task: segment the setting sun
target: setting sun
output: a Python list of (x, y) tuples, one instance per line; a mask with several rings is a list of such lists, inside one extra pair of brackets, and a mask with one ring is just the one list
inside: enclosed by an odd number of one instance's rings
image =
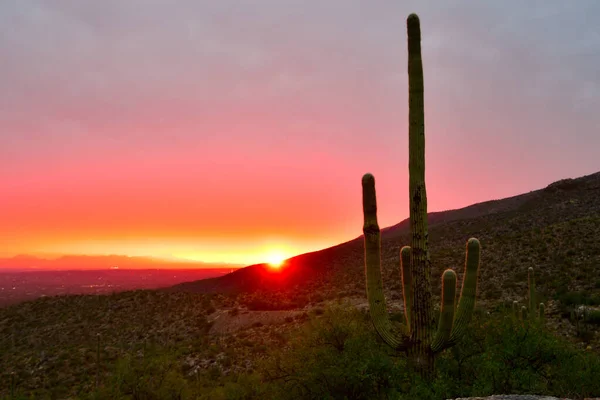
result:
[(284, 262), (286, 258), (287, 257), (283, 254), (279, 252), (273, 252), (268, 254), (266, 258), (266, 262), (272, 267), (277, 268), (281, 267)]

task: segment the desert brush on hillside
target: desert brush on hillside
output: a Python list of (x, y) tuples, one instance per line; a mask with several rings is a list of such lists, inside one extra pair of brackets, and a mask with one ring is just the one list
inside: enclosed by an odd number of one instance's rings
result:
[[(94, 296), (59, 298), (22, 304), (0, 318), (4, 322), (25, 311), (20, 320), (21, 335), (14, 348), (1, 358), (3, 375), (0, 384), (0, 399), (50, 398), (105, 399), (331, 399), (434, 399), (502, 393), (524, 393), (551, 394), (576, 399), (599, 395), (600, 355), (581, 349), (550, 332), (538, 323), (514, 317), (509, 306), (489, 312), (476, 308), (465, 339), (438, 358), (438, 376), (429, 381), (411, 374), (404, 357), (400, 357), (376, 334), (366, 309), (358, 309), (341, 299), (327, 302), (289, 317), (276, 324), (256, 323), (236, 331), (209, 333), (205, 323), (221, 310), (233, 318), (253, 313), (226, 297), (216, 296), (206, 302), (201, 298), (138, 291), (107, 297), (103, 306), (97, 307), (98, 300)], [(44, 333), (54, 335), (63, 329), (82, 328), (74, 319), (75, 310), (85, 310), (91, 317), (84, 322), (97, 329), (93, 320), (108, 308), (120, 310), (104, 323), (106, 328), (100, 338), (100, 363), (96, 354), (97, 337), (87, 333), (90, 329), (72, 329), (66, 341), (36, 343), (28, 338), (43, 340), (38, 324), (49, 324)], [(170, 333), (147, 326), (147, 339), (130, 334), (148, 312), (157, 323), (171, 313), (200, 321), (197, 327), (175, 336), (182, 325), (177, 323)], [(70, 315), (59, 324), (52, 324), (60, 312)], [(144, 307), (128, 308), (130, 302), (143, 302)], [(153, 312), (166, 304), (170, 307), (170, 312)], [(165, 334), (175, 338), (163, 340)], [(96, 382), (98, 364), (101, 369)], [(129, 342), (120, 343), (123, 336)]]

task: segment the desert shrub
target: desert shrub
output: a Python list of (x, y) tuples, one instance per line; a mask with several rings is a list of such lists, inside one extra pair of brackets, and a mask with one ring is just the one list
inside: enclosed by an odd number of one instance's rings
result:
[(294, 296), (284, 292), (270, 292), (266, 293), (260, 292), (256, 292), (241, 299), (241, 303), (245, 305), (249, 310), (256, 311), (290, 310), (291, 309), (300, 308), (304, 305), (297, 302)]
[(350, 307), (337, 305), (327, 308), (319, 319), (313, 318), (303, 332), (294, 339), (287, 350), (273, 352), (259, 369), (263, 384), (266, 389), (265, 398), (278, 399), (368, 399), (385, 398), (396, 391), (396, 387), (401, 383), (395, 380), (402, 365), (394, 361), (387, 346), (379, 341), (372, 330), (370, 321), (364, 314)]
[(239, 313), (239, 309), (236, 307), (235, 307), (228, 311), (229, 315), (234, 316), (238, 315)]
[(132, 355), (128, 355), (118, 360), (109, 381), (96, 392), (90, 395), (90, 399), (124, 399), (165, 400), (189, 398), (190, 392), (189, 383), (183, 376), (180, 365), (175, 355), (154, 352), (140, 357)]
[(306, 294), (300, 294), (294, 297), (294, 303), (295, 303), (297, 307), (303, 307), (310, 303), (309, 298)]
[(323, 301), (324, 299), (323, 295), (322, 294), (317, 292), (310, 295), (309, 298), (312, 303), (319, 303)]
[(229, 381), (224, 382), (222, 386), (206, 389), (198, 397), (199, 400), (250, 400), (268, 398), (263, 395), (264, 391), (259, 376), (254, 373), (232, 377)]
[(216, 308), (215, 307), (211, 305), (212, 306), (208, 306), (205, 310), (206, 310), (206, 314), (209, 315), (214, 314), (212, 313), (216, 312)]
[(440, 377), (450, 382), (460, 382), (451, 387), (453, 396), (487, 396), (500, 393), (551, 395), (559, 397), (578, 398), (584, 395), (588, 397), (600, 395), (600, 385), (594, 376), (600, 371), (600, 357), (594, 354), (585, 354), (566, 341), (553, 335), (543, 326), (536, 322), (522, 321), (511, 316), (509, 312), (500, 312), (488, 317), (475, 318), (467, 335), (457, 346), (444, 354), (439, 363)]
[(587, 321), (589, 324), (600, 325), (600, 310), (593, 310), (589, 312), (587, 316)]
[(572, 292), (560, 293), (556, 296), (561, 303), (566, 306), (581, 305), (600, 305), (600, 295), (596, 294), (592, 294), (588, 292), (582, 291), (576, 291)]
[[(336, 305), (328, 307), (320, 318), (312, 318), (305, 330), (293, 338), (288, 349), (272, 351), (267, 360), (258, 366), (257, 372), (262, 384), (262, 397), (276, 399), (370, 399), (384, 398), (405, 399), (433, 399), (491, 395), (501, 393), (528, 394), (532, 393), (575, 398), (600, 396), (600, 384), (595, 376), (600, 376), (600, 358), (594, 354), (584, 354), (568, 343), (554, 336), (537, 322), (518, 320), (502, 307), (492, 315), (482, 312), (476, 313), (467, 334), (459, 344), (443, 353), (437, 361), (438, 376), (432, 381), (423, 381), (420, 377), (410, 375), (404, 357), (394, 353), (377, 337), (367, 314), (348, 307)], [(233, 387), (241, 393), (252, 393), (257, 389), (238, 382)]]

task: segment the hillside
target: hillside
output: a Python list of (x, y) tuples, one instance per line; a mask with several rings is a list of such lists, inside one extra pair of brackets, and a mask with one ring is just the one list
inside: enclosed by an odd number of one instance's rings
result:
[[(560, 180), (542, 189), (509, 198), (476, 204), (460, 209), (429, 214), (430, 244), (433, 272), (434, 295), (439, 294), (440, 277), (443, 270), (452, 266), (461, 277), (466, 240), (470, 237), (479, 237), (483, 249), (482, 253), (479, 292), (481, 301), (520, 299), (526, 295), (526, 279), (528, 267), (534, 267), (537, 275), (538, 290), (545, 296), (577, 290), (596, 291), (600, 282), (600, 172), (580, 178)], [(179, 284), (168, 290), (204, 293), (229, 293), (246, 295), (253, 292), (260, 292), (261, 296), (285, 291), (297, 302), (305, 304), (314, 292), (364, 296), (365, 290), (362, 236), (348, 242), (326, 249), (290, 258), (279, 272), (265, 265), (252, 265), (221, 277)], [(382, 230), (382, 259), (385, 275), (398, 271), (400, 247), (409, 243), (408, 219)], [(397, 274), (385, 280), (388, 290), (399, 295), (400, 280)]]
[[(535, 269), (538, 300), (545, 303), (552, 332), (596, 351), (600, 348), (600, 338), (594, 327), (583, 332), (572, 315), (579, 305), (586, 304), (597, 311), (600, 304), (600, 182), (600, 172), (583, 177), (557, 181), (542, 189), (509, 198), (479, 203), (460, 209), (428, 214), (434, 303), (439, 301), (442, 271), (450, 267), (457, 272), (460, 286), (462, 282), (466, 240), (471, 237), (478, 237), (482, 245), (481, 265), (478, 288), (477, 307), (489, 310), (516, 301), (523, 305), (527, 300), (527, 271), (530, 266)], [(253, 311), (270, 310), (291, 310), (304, 307), (313, 308), (325, 300), (345, 299), (362, 308), (366, 307), (363, 237), (323, 250), (297, 256), (287, 260), (285, 268), (275, 271), (266, 265), (253, 265), (221, 277), (176, 285), (166, 290), (198, 293), (228, 293), (240, 307)], [(391, 312), (400, 312), (403, 308), (399, 262), (399, 250), (410, 241), (408, 219), (382, 230), (382, 256), (384, 287)]]

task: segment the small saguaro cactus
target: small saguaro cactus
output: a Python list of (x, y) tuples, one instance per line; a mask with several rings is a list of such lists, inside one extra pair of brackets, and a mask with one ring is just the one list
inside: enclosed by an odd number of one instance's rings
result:
[(576, 332), (577, 336), (582, 337), (586, 337), (590, 335), (591, 330), (588, 323), (589, 319), (589, 308), (584, 305), (580, 305), (579, 307), (571, 311), (570, 321), (575, 323)]
[(528, 314), (528, 310), (526, 306), (522, 306), (521, 309), (521, 318), (524, 322), (527, 318)]
[(544, 303), (539, 303), (539, 310), (536, 314), (536, 298), (535, 275), (533, 267), (528, 267), (528, 275), (529, 297), (529, 308), (530, 318), (534, 320), (537, 316), (542, 322), (545, 318), (545, 307)]
[[(539, 303), (539, 310), (536, 304), (535, 275), (533, 267), (528, 267), (528, 307), (522, 306), (521, 312), (519, 316), (522, 320), (526, 320), (528, 318), (532, 320), (536, 320), (536, 318), (541, 322), (545, 321), (545, 303)], [(513, 311), (516, 316), (517, 314), (516, 310), (518, 306), (518, 302), (514, 300), (513, 305)]]
[(386, 343), (396, 350), (406, 352), (412, 364), (422, 376), (429, 377), (435, 373), (435, 356), (445, 349), (454, 345), (463, 336), (474, 311), (480, 255), (480, 242), (473, 237), (467, 241), (465, 273), (459, 301), (456, 306), (456, 273), (451, 269), (444, 270), (442, 281), (441, 307), (438, 328), (434, 333), (433, 309), (430, 276), (431, 265), (428, 246), (427, 200), (425, 182), (425, 151), (424, 128), (423, 73), (421, 54), (421, 35), (419, 18), (414, 13), (407, 18), (409, 94), (409, 174), (411, 247), (406, 246), (401, 249), (401, 275), (405, 308), (406, 328), (404, 333), (392, 326), (388, 313), (382, 286), (381, 267), (381, 237), (377, 219), (375, 180), (372, 174), (365, 174), (362, 179), (365, 253), (365, 266), (370, 315), (377, 332)]

